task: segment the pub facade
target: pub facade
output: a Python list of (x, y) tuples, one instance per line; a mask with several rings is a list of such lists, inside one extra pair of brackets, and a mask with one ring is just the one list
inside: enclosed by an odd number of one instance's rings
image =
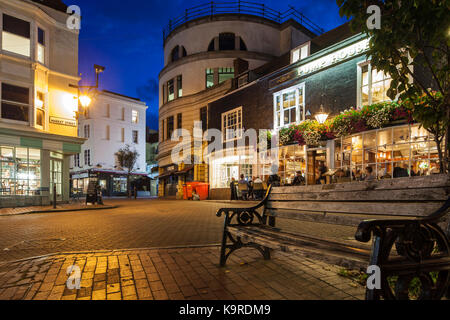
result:
[[(239, 181), (242, 174), (248, 182), (257, 177), (266, 182), (271, 173), (273, 165), (277, 166), (282, 186), (291, 184), (296, 174), (300, 171), (308, 185), (318, 183), (318, 166), (325, 166), (330, 177), (322, 183), (345, 182), (359, 179), (365, 168), (370, 166), (378, 179), (431, 174), (439, 172), (439, 163), (436, 146), (430, 134), (416, 124), (402, 120), (379, 129), (366, 131), (347, 136), (331, 137), (314, 145), (300, 145), (296, 142), (283, 140), (284, 129), (325, 115), (332, 118), (351, 108), (358, 110), (364, 106), (391, 101), (386, 93), (390, 86), (390, 77), (372, 67), (366, 54), (370, 42), (364, 35), (352, 33), (347, 23), (307, 42), (292, 50), (289, 57), (281, 57), (276, 60), (286, 65), (274, 71), (266, 66), (265, 73), (250, 81), (241, 81), (256, 73), (250, 71), (237, 77), (235, 81), (235, 90), (209, 104), (209, 128), (222, 130), (224, 150), (218, 157), (213, 151), (209, 155), (211, 199), (229, 199), (231, 178)], [(261, 138), (256, 149), (250, 144), (245, 133), (247, 129), (267, 130), (281, 142), (280, 147), (265, 151), (265, 158), (260, 154)]]

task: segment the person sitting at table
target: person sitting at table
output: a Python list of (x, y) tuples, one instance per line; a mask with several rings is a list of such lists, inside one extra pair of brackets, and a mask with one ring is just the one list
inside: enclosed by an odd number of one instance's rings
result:
[(264, 192), (263, 185), (262, 187), (263, 182), (259, 177), (255, 177), (253, 181), (253, 189), (254, 199), (262, 199), (263, 197)]
[(245, 200), (248, 198), (249, 192), (249, 186), (247, 180), (245, 180), (245, 178), (244, 174), (241, 174), (240, 179), (238, 182), (239, 185), (244, 185), (246, 186), (246, 190), (239, 190), (241, 194), (242, 199)]
[(268, 181), (268, 185), (273, 185), (271, 186), (276, 187), (280, 186), (280, 182), (281, 180), (277, 173), (278, 173), (278, 166), (276, 165), (272, 165), (271, 169), (272, 175), (269, 176)]
[(376, 179), (375, 174), (374, 176), (372, 167), (367, 167), (365, 170), (365, 176), (363, 180), (364, 181), (375, 181)]
[(317, 177), (316, 184), (321, 184), (322, 182), (320, 181), (326, 181), (326, 179), (324, 175), (328, 170), (323, 161), (320, 161), (319, 164), (318, 168), (316, 169), (316, 173)]
[(296, 175), (292, 183), (292, 186), (298, 186), (305, 185), (305, 179), (302, 174), (302, 171), (297, 171)]

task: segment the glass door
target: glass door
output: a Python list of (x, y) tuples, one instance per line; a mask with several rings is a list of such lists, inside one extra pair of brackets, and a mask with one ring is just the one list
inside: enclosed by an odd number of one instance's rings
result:
[(53, 199), (53, 196), (54, 186), (56, 186), (56, 191), (57, 201), (63, 200), (62, 199), (62, 170), (63, 164), (62, 160), (51, 159), (50, 164), (50, 189), (51, 199)]

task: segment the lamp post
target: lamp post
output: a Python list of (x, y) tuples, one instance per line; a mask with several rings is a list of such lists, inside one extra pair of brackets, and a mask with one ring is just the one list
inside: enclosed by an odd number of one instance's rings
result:
[[(69, 84), (69, 87), (77, 88), (77, 93), (78, 109), (75, 113), (77, 121), (81, 115), (86, 116), (87, 110), (93, 99), (97, 93), (99, 86), (99, 75), (105, 71), (105, 67), (94, 64), (94, 68), (96, 76), (96, 86), (82, 86)], [(87, 91), (82, 95), (79, 94), (84, 90)]]

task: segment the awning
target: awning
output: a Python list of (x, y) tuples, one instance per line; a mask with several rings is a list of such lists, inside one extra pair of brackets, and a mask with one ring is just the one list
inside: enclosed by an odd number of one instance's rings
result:
[(170, 176), (176, 173), (178, 171), (173, 170), (171, 171), (169, 171), (159, 175), (159, 179), (165, 178)]
[(194, 169), (194, 166), (192, 165), (188, 166), (187, 165), (184, 169), (180, 170), (177, 173), (176, 171), (176, 175), (180, 175), (187, 174), (189, 171)]

